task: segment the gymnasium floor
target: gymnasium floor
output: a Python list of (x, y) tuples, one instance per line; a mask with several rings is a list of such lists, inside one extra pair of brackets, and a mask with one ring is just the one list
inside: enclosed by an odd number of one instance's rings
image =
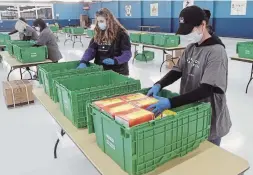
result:
[[(55, 142), (57, 138), (57, 133), (60, 129), (49, 114), (37, 100), (35, 104), (14, 109), (7, 109), (4, 102), (2, 94), (0, 97), (0, 136), (1, 140), (0, 145), (0, 174), (5, 175), (72, 175), (95, 175), (99, 174), (95, 168), (89, 162), (67, 136), (62, 139), (58, 148), (58, 159), (54, 161), (53, 154), (53, 150)], [(221, 147), (243, 157), (248, 160), (251, 166), (253, 166), (253, 156), (252, 149), (253, 145), (252, 118), (253, 96), (253, 81), (249, 88), (248, 94), (245, 94), (245, 89), (249, 79), (251, 67), (251, 64), (234, 61), (229, 60), (229, 67), (228, 82), (227, 99), (233, 124), (231, 131), (222, 141)], [(135, 61), (135, 63), (129, 62), (131, 77), (140, 79), (143, 87), (150, 87), (169, 70), (164, 66), (161, 74), (159, 68), (162, 61), (162, 51), (156, 51), (154, 61), (148, 63)], [(67, 43), (66, 46), (63, 45), (64, 35), (61, 35), (59, 45), (64, 57), (64, 61), (79, 60), (88, 44), (89, 40), (83, 37), (84, 48), (77, 43), (74, 49), (71, 42)], [(235, 55), (237, 41), (246, 41), (242, 39), (222, 38), (224, 43), (229, 57)], [(0, 64), (0, 81), (5, 81), (8, 67)], [(173, 91), (178, 92), (180, 82), (179, 81), (167, 88)], [(16, 71), (11, 78), (11, 80), (20, 78)], [(249, 170), (244, 174), (249, 175), (253, 174), (253, 170)], [(35, 82), (34, 87), (39, 86)], [(0, 91), (2, 91), (2, 86), (0, 86)]]

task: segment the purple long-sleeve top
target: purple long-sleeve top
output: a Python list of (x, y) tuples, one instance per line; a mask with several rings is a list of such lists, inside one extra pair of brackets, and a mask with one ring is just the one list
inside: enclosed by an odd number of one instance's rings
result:
[(121, 65), (128, 62), (131, 58), (132, 56), (131, 49), (131, 45), (129, 37), (126, 32), (121, 31), (121, 32), (118, 33), (118, 35), (116, 39), (112, 44), (108, 45), (108, 43), (106, 43), (98, 44), (94, 42), (94, 39), (91, 40), (88, 48), (83, 55), (81, 62), (86, 63), (90, 61), (95, 58), (95, 62), (101, 64), (104, 58), (111, 58), (115, 60), (115, 64), (117, 65)]

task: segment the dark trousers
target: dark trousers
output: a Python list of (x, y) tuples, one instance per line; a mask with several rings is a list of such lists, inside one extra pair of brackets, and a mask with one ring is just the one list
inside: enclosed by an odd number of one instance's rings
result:
[(221, 137), (219, 137), (213, 140), (209, 140), (210, 142), (218, 146), (220, 146), (221, 141)]

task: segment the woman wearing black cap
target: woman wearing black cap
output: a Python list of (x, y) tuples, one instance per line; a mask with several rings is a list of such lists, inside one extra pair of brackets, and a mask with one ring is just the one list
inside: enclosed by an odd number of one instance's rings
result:
[[(179, 17), (180, 21), (179, 29), (178, 29), (177, 34), (184, 35), (192, 42), (187, 47), (181, 58), (173, 69), (152, 87), (148, 93), (148, 95), (152, 95), (160, 101), (157, 104), (153, 105), (148, 108), (157, 114), (161, 113), (165, 109), (173, 108), (200, 101), (211, 103), (212, 109), (212, 113), (211, 130), (209, 140), (216, 145), (220, 145), (221, 139), (224, 136), (228, 133), (232, 124), (231, 123), (230, 117), (226, 101), (227, 80), (228, 68), (228, 58), (223, 44), (218, 40), (210, 35), (207, 27), (206, 16), (203, 10), (196, 6), (191, 6), (182, 10)], [(181, 78), (180, 92), (180, 96), (174, 97), (169, 99), (157, 96), (158, 92), (163, 88), (175, 82)]]

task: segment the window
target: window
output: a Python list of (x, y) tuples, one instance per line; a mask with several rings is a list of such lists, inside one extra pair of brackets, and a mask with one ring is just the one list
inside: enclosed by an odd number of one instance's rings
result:
[(46, 19), (54, 19), (53, 10), (53, 5), (51, 4), (32, 4), (32, 5), (25, 3), (21, 3), (18, 5), (9, 6), (9, 5), (4, 3), (0, 3), (0, 19), (4, 20), (13, 19), (17, 19), (20, 17), (22, 17), (26, 19), (35, 19), (39, 18)]
[(37, 7), (38, 18), (47, 19), (53, 19), (53, 16), (52, 7)]
[(36, 10), (35, 6), (29, 6), (21, 5), (20, 8), (20, 16), (26, 19), (36, 19)]
[(18, 10), (17, 6), (12, 6), (0, 5), (0, 17), (1, 15), (0, 19), (4, 20), (5, 19), (17, 19), (18, 17)]

